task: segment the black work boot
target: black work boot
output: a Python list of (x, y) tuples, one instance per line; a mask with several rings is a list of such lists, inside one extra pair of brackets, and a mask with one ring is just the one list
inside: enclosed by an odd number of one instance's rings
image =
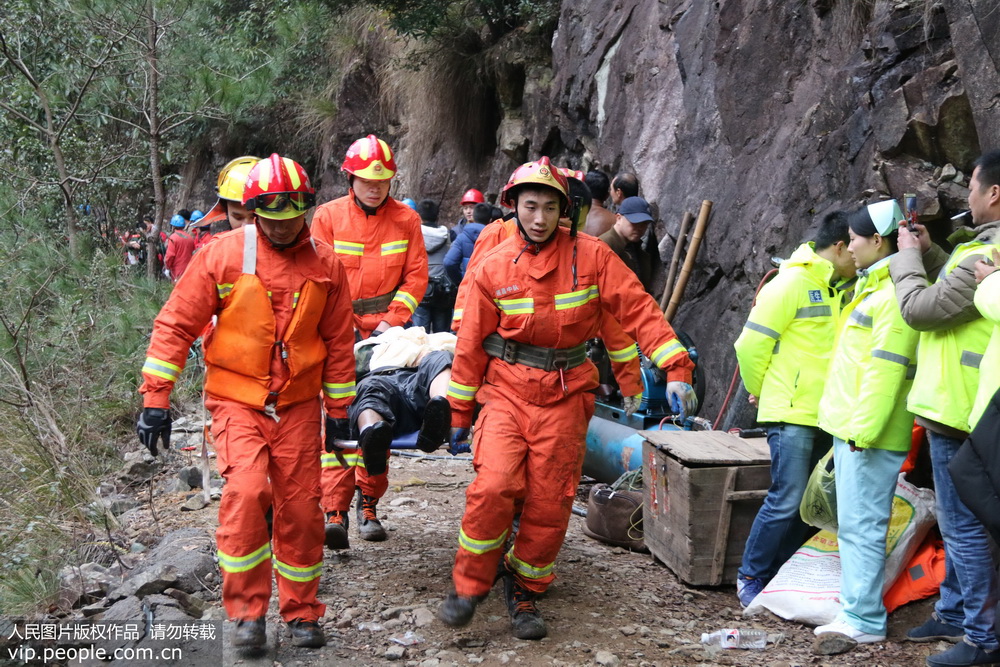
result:
[(507, 574), (503, 576), (504, 593), (510, 617), (513, 634), (516, 638), (532, 640), (544, 638), (547, 634), (545, 623), (538, 611), (534, 601), (535, 594), (522, 586), (517, 580), (513, 573), (508, 570)]
[(366, 471), (370, 475), (380, 475), (385, 474), (388, 466), (387, 458), (393, 437), (392, 428), (387, 422), (380, 421), (362, 431), (359, 438), (358, 445), (361, 452)]
[(266, 645), (266, 626), (264, 617), (260, 617), (255, 619), (241, 619), (236, 621), (236, 625), (231, 642), (233, 647), (240, 647), (257, 648)]
[(355, 496), (356, 508), (356, 516), (360, 537), (367, 541), (383, 541), (387, 539), (387, 534), (376, 514), (376, 508), (379, 499), (371, 496), (362, 495), (361, 489), (357, 487)]
[(325, 546), (332, 550), (346, 549), (349, 548), (348, 530), (349, 522), (348, 512), (344, 511), (335, 511), (326, 513), (325, 536)]
[(451, 427), (451, 409), (447, 397), (439, 396), (431, 399), (426, 406), (422, 425), (417, 437), (417, 448), (426, 453), (431, 453), (437, 450), (439, 446), (445, 442), (450, 435)]
[(326, 642), (324, 633), (322, 629), (316, 621), (309, 621), (302, 619), (295, 619), (287, 623), (287, 634), (291, 637), (293, 646), (312, 648), (318, 648), (324, 646)]
[(454, 592), (449, 594), (439, 607), (437, 615), (440, 620), (447, 625), (453, 627), (461, 627), (467, 625), (473, 617), (476, 607), (486, 596), (471, 596), (473, 597), (460, 596)]

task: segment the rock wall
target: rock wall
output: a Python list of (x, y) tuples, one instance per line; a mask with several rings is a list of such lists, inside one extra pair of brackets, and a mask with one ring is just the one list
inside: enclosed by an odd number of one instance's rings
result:
[[(810, 237), (824, 213), (882, 196), (917, 192), (922, 216), (938, 239), (948, 234), (950, 215), (963, 208), (971, 163), (981, 151), (1000, 146), (1000, 15), (993, 0), (804, 0), (792, 3), (775, 0), (594, 0), (586, 4), (565, 2), (549, 49), (528, 48), (514, 38), (498, 66), (509, 75), (495, 93), (500, 114), (494, 157), (471, 165), (460, 157), (453, 138), (411, 121), (405, 106), (385, 103), (395, 97), (379, 74), (387, 48), (368, 49), (348, 66), (335, 102), (341, 113), (311, 165), (322, 201), (344, 194), (347, 186), (339, 172), (340, 159), (352, 139), (374, 131), (397, 148), (400, 171), (393, 187), (393, 196), (430, 197), (442, 202), (442, 220), (458, 216), (458, 196), (471, 186), (495, 196), (516, 164), (546, 153), (559, 163), (582, 169), (629, 170), (639, 174), (643, 196), (659, 205), (660, 252), (669, 260), (684, 211), (697, 213), (703, 199), (714, 202), (711, 223), (674, 324), (695, 338), (710, 385), (703, 415), (714, 419), (735, 367), (732, 345), (748, 312), (754, 290), (775, 256), (787, 256), (796, 245)], [(434, 147), (417, 157), (416, 145)], [(369, 33), (366, 40), (390, 38)]]
[(892, 2), (721, 0), (712, 3), (693, 0), (597, 0), (586, 4), (565, 2), (552, 43), (551, 62), (524, 59), (525, 83), (522, 106), (500, 124), (499, 151), (484, 185), (495, 193), (518, 160), (543, 154), (578, 168), (627, 169), (639, 174), (643, 196), (659, 205), (661, 251), (669, 258), (684, 210), (696, 213), (703, 199), (714, 201), (711, 223), (675, 323), (697, 341), (710, 385), (704, 416), (714, 419), (735, 366), (732, 345), (748, 312), (754, 290), (774, 255), (785, 256), (812, 233), (824, 213), (884, 195), (916, 191), (923, 216), (937, 236), (946, 235), (950, 215), (963, 207), (972, 162), (982, 150), (1000, 146), (1000, 116), (996, 113), (1000, 91), (1000, 12), (988, 1)]

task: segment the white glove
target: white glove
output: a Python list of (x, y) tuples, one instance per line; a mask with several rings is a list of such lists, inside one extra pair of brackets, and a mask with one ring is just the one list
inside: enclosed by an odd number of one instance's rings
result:
[(679, 415), (682, 419), (689, 414), (693, 414), (697, 409), (698, 405), (698, 401), (693, 388), (690, 384), (684, 382), (675, 381), (667, 383), (666, 393), (671, 410), (679, 411)]
[(642, 397), (642, 392), (633, 396), (627, 396), (623, 398), (623, 404), (625, 416), (629, 417), (637, 411), (640, 405)]

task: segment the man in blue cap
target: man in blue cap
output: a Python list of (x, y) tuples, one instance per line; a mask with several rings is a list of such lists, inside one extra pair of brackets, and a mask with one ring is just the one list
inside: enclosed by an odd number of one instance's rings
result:
[[(612, 249), (638, 277), (646, 291), (652, 295), (654, 267), (656, 260), (648, 250), (643, 248), (642, 241), (653, 219), (648, 203), (642, 197), (632, 196), (623, 200), (616, 215), (614, 226), (598, 238), (609, 245)], [(655, 246), (651, 242), (650, 247)]]

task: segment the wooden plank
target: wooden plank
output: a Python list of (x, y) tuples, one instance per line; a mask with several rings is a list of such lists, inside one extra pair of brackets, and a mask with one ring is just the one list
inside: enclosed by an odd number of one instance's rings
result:
[(731, 434), (719, 431), (642, 431), (643, 438), (687, 465), (719, 466), (730, 465), (750, 465), (769, 464), (771, 458), (764, 438), (743, 439)]
[(727, 547), (729, 540), (729, 531), (733, 508), (729, 498), (735, 488), (738, 468), (732, 467), (727, 470), (726, 479), (720, 489), (721, 494), (724, 501), (721, 505), (721, 509), (714, 541), (710, 584), (717, 585), (722, 582), (722, 576), (725, 565)]

